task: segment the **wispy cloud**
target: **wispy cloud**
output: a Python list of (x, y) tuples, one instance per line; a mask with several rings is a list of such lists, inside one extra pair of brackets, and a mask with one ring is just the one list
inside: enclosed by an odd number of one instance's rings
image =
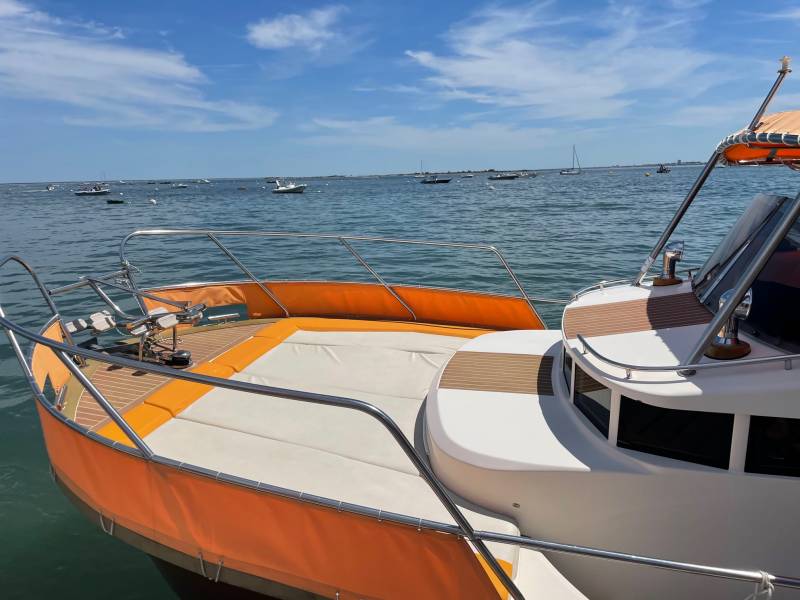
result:
[(275, 111), (263, 106), (227, 100), (209, 100), (201, 89), (207, 82), (203, 73), (178, 53), (141, 48), (121, 40), (124, 36), (122, 30), (93, 22), (68, 21), (41, 11), (19, 0), (0, 0), (0, 94), (42, 101), (53, 101), (65, 107), (64, 121), (75, 124), (114, 127), (138, 127), (188, 131), (220, 131), (258, 128), (270, 125), (276, 117)]
[(327, 66), (343, 63), (373, 42), (364, 26), (343, 23), (343, 17), (349, 12), (346, 6), (335, 4), (311, 10), (304, 13), (284, 14), (271, 18), (265, 18), (247, 25), (247, 40), (255, 47), (280, 53), (279, 59), (264, 65), (264, 70), (270, 77), (278, 79), (296, 76), (307, 66)]
[(511, 124), (487, 122), (477, 122), (462, 126), (421, 127), (402, 123), (390, 116), (380, 116), (363, 119), (342, 119), (316, 118), (305, 128), (308, 135), (304, 140), (312, 144), (362, 146), (395, 150), (412, 150), (416, 152), (449, 154), (456, 148), (475, 148), (477, 157), (480, 148), (489, 149), (503, 148), (511, 152), (524, 152), (541, 147), (545, 147), (557, 132), (554, 128), (521, 127)]
[(312, 10), (304, 14), (290, 14), (280, 15), (272, 19), (263, 19), (247, 26), (247, 38), (250, 43), (259, 48), (276, 50), (297, 47), (303, 48), (316, 53), (321, 51), (325, 46), (329, 45), (342, 38), (343, 34), (334, 28), (340, 18), (346, 11), (346, 7), (339, 5), (333, 5)]
[(437, 87), (439, 96), (448, 100), (464, 100), (482, 104), (522, 109), (529, 117), (580, 120), (621, 116), (644, 93), (663, 90), (673, 95), (689, 90), (696, 94), (719, 80), (718, 75), (713, 78), (700, 77), (704, 68), (716, 60), (715, 55), (691, 48), (686, 42), (686, 31), (690, 29), (696, 10), (692, 8), (672, 9), (667, 6), (655, 11), (613, 3), (604, 8), (570, 14), (566, 2), (556, 9), (552, 1), (518, 6), (490, 5), (450, 28), (444, 36), (448, 51), (439, 53), (423, 50), (408, 50), (405, 55), (430, 72), (427, 83)]

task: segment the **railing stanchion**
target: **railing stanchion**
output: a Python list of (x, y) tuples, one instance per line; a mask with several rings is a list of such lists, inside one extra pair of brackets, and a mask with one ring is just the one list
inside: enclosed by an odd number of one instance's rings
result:
[(276, 297), (274, 293), (255, 276), (213, 233), (207, 233), (207, 236), (235, 263), (246, 276), (248, 276), (284, 313), (287, 318), (291, 316), (287, 307)]
[(413, 320), (417, 322), (417, 316), (413, 310), (382, 277), (355, 249), (347, 240), (345, 237), (339, 237), (338, 240), (374, 278), (409, 312)]

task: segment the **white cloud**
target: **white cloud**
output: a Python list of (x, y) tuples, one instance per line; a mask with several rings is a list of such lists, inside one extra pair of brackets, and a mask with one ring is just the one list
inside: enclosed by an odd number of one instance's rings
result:
[(69, 107), (64, 116), (65, 121), (73, 124), (118, 127), (146, 127), (188, 131), (217, 131), (260, 128), (272, 123), (277, 114), (267, 107), (225, 100), (209, 100), (202, 91), (202, 86), (208, 83), (203, 73), (178, 53), (146, 49), (120, 42), (121, 30), (93, 22), (66, 21), (35, 9), (16, 0), (0, 0), (0, 94), (40, 101), (53, 101)]
[(320, 52), (324, 47), (341, 38), (343, 34), (332, 29), (346, 10), (345, 6), (335, 5), (312, 10), (304, 14), (293, 14), (281, 15), (273, 19), (263, 19), (255, 23), (247, 24), (247, 39), (253, 45), (259, 48), (276, 50), (297, 47), (303, 48), (316, 53)]
[(462, 126), (421, 127), (400, 123), (392, 116), (380, 116), (359, 120), (320, 118), (313, 119), (305, 129), (310, 135), (304, 139), (309, 143), (324, 145), (362, 146), (394, 150), (408, 150), (429, 155), (434, 153), (449, 154), (456, 148), (472, 148), (477, 155), (485, 149), (489, 153), (495, 152), (497, 148), (522, 153), (538, 148), (546, 147), (558, 132), (553, 128), (522, 127), (512, 124), (485, 122), (477, 122)]
[[(720, 80), (700, 78), (703, 68), (717, 60), (712, 54), (691, 49), (685, 38), (695, 11), (666, 9), (654, 11), (613, 4), (602, 10), (583, 11), (580, 16), (564, 15), (569, 8), (566, 3), (556, 12), (551, 2), (512, 7), (491, 5), (450, 28), (444, 37), (449, 51), (440, 54), (424, 50), (408, 50), (405, 55), (430, 72), (427, 83), (436, 86), (444, 99), (523, 109), (528, 116), (540, 118), (590, 119), (621, 116), (634, 103), (636, 94), (660, 91), (675, 95), (700, 92)], [(575, 28), (568, 37), (565, 30), (568, 26)]]

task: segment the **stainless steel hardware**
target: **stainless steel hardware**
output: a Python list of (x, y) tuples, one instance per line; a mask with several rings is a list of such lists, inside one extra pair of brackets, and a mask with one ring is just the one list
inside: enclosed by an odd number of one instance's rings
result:
[(664, 249), (662, 271), (660, 275), (653, 280), (653, 286), (660, 286), (673, 285), (681, 283), (682, 279), (676, 275), (676, 267), (678, 262), (683, 259), (685, 246), (684, 241), (674, 241), (666, 245)]
[[(740, 358), (750, 353), (750, 344), (745, 341), (739, 339), (738, 334), (740, 321), (747, 319), (751, 310), (753, 297), (752, 289), (748, 289), (711, 344), (705, 352), (706, 356), (716, 359), (725, 360)], [(719, 301), (719, 309), (722, 310), (724, 306), (732, 300), (735, 290), (729, 289), (721, 295)]]

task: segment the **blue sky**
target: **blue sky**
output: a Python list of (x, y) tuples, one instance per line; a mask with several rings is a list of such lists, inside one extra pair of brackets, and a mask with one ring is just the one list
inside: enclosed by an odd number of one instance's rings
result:
[[(584, 165), (706, 159), (718, 139), (746, 124), (775, 75), (779, 56), (796, 52), (800, 10), (795, 2), (708, 2), (688, 0), (589, 2), (558, 0), (531, 3), (439, 2), (149, 2), (0, 0), (0, 181), (95, 179), (105, 173), (110, 179), (383, 173), (415, 170), (423, 158), (427, 169), (548, 168), (569, 164), (572, 144), (577, 143)], [(774, 109), (800, 108), (800, 80), (789, 79)]]

